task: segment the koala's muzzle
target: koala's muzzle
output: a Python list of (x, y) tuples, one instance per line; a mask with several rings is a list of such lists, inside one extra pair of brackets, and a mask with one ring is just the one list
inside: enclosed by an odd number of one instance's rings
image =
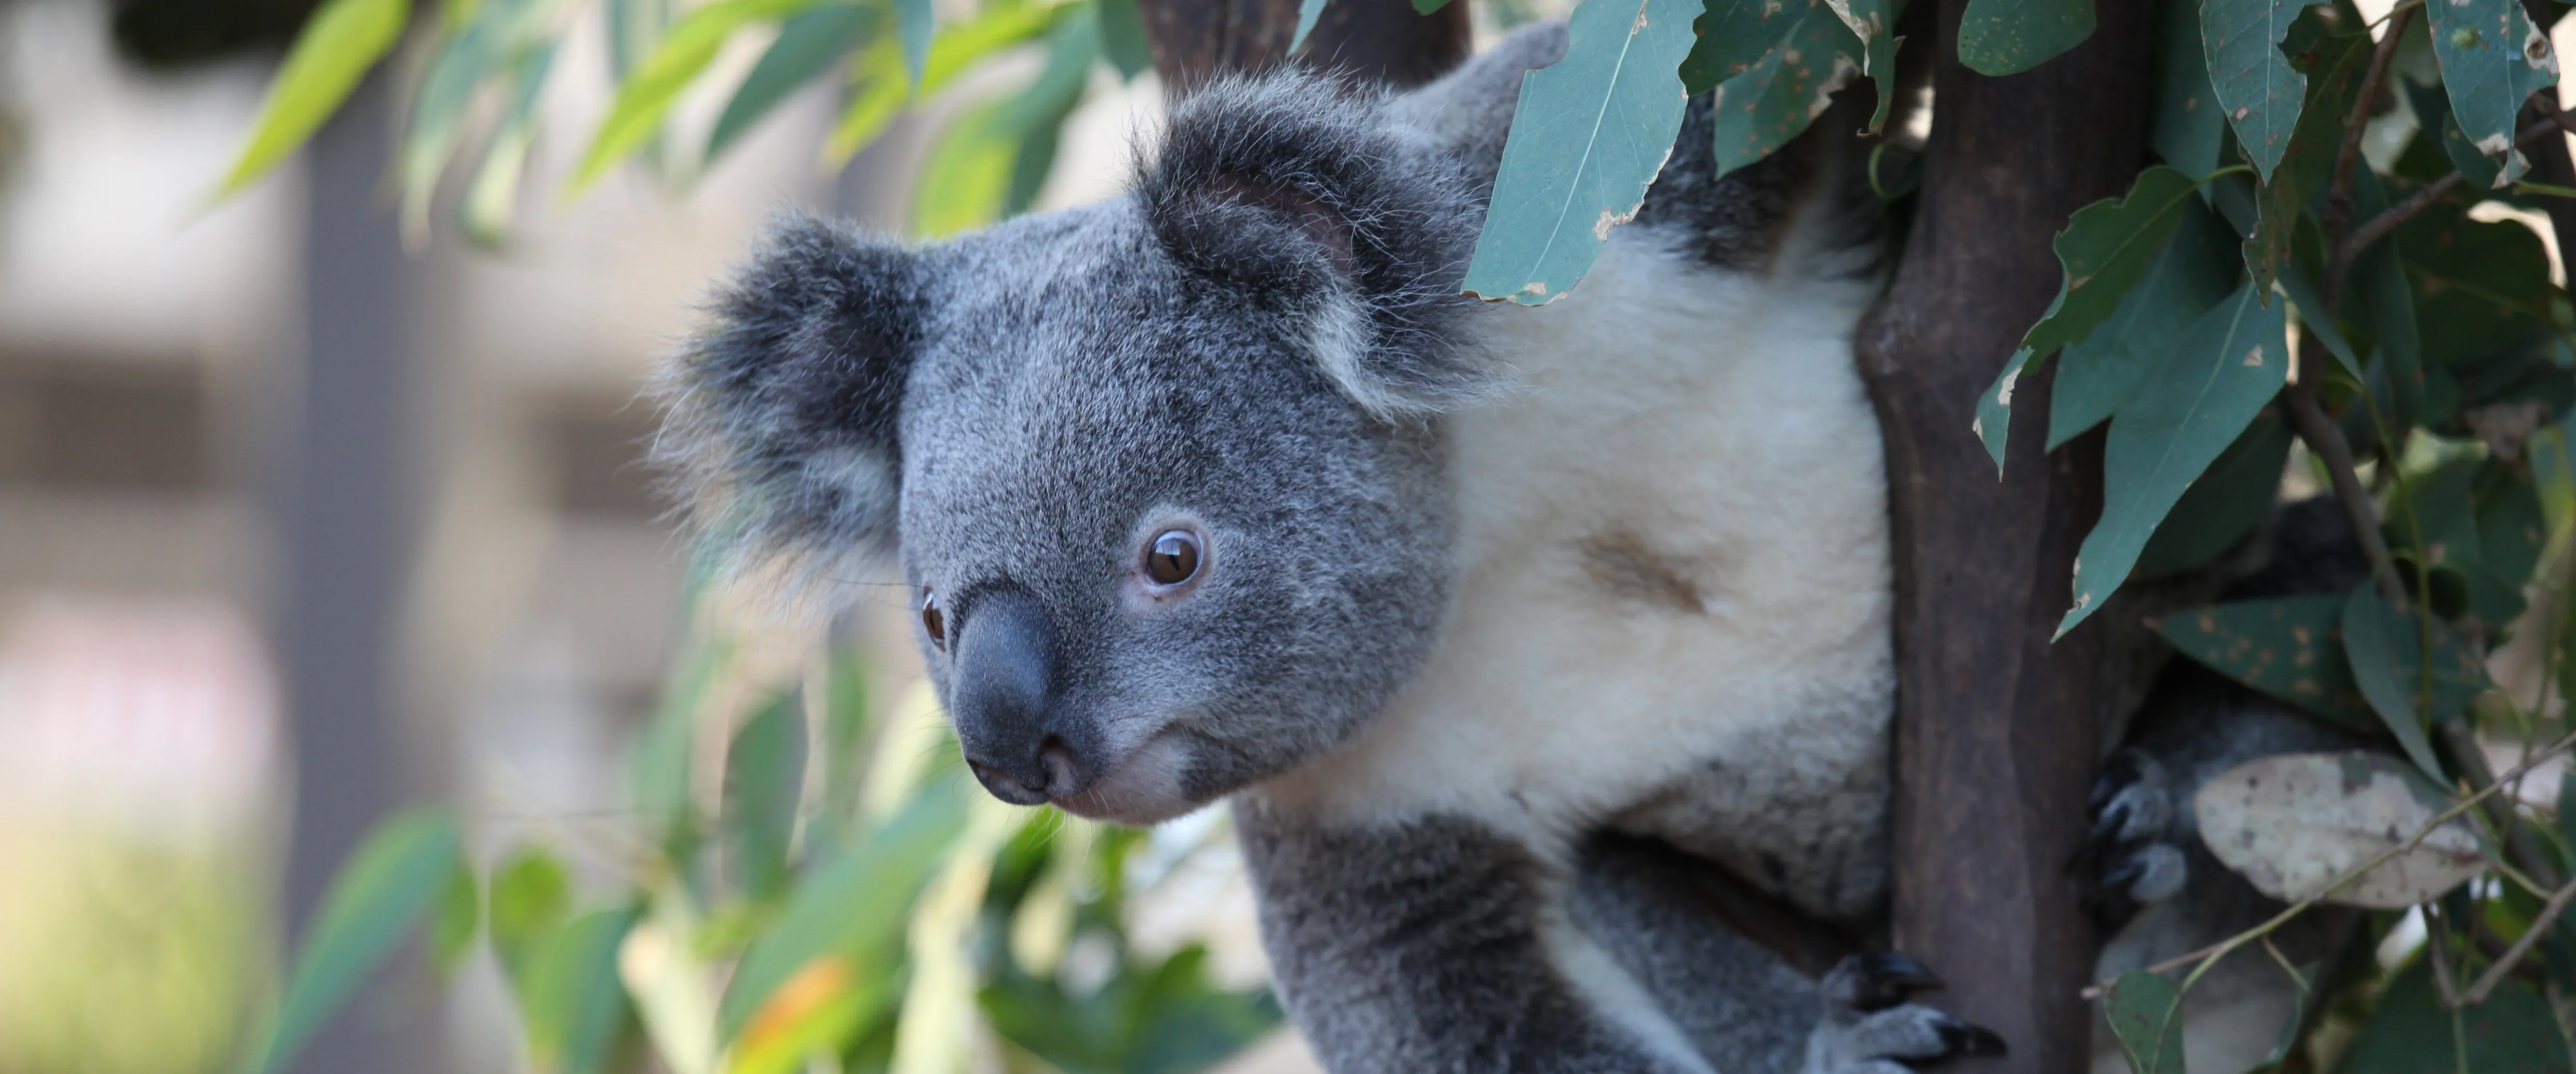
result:
[(983, 593), (959, 625), (954, 647), (950, 715), (970, 769), (989, 792), (1012, 804), (1035, 805), (1079, 791), (1095, 773), (1088, 735), (1065, 725), (1054, 699), (1058, 664), (1057, 633), (1043, 605), (1024, 590), (1008, 588)]

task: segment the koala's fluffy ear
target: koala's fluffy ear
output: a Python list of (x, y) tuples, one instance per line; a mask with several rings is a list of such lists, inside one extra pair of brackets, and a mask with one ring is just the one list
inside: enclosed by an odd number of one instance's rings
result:
[(681, 492), (704, 525), (726, 535), (734, 551), (756, 557), (791, 555), (814, 561), (893, 549), (901, 459), (896, 424), (922, 321), (922, 273), (914, 254), (818, 219), (795, 215), (775, 225), (762, 248), (707, 304), (704, 322), (662, 380), (665, 425), (655, 453), (676, 473)]
[(1353, 402), (1382, 418), (1436, 412), (1483, 393), (1493, 380), (1464, 334), (1464, 311), (1475, 304), (1458, 290), (1480, 224), (1482, 207), (1454, 161), (1398, 129), (1383, 100), (1320, 76), (1283, 70), (1256, 78), (1222, 78), (1174, 107), (1158, 156), (1142, 173), (1137, 192), (1159, 242), (1178, 262), (1235, 292), (1235, 298), (1287, 321), (1285, 326)]

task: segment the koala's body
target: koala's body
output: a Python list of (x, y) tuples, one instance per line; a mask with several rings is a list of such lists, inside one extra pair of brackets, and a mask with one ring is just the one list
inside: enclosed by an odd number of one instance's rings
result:
[(1881, 439), (1852, 356), (1851, 331), (1876, 289), (1875, 205), (1829, 139), (1809, 138), (1722, 180), (1711, 175), (1706, 97), (1634, 222), (1615, 230), (1582, 287), (1543, 307), (1485, 304), (1459, 293), (1524, 72), (1563, 54), (1563, 27), (1525, 30), (1441, 81), (1401, 96), (1376, 96), (1303, 74), (1219, 82), (1178, 105), (1130, 195), (910, 250), (812, 222), (791, 223), (719, 299), (673, 378), (666, 451), (752, 547), (822, 558), (899, 551), (928, 667), (978, 779), (1003, 799), (1146, 824), (1231, 796), (1282, 994), (1299, 1028), (1334, 1072), (1895, 1072), (1901, 1063), (1994, 1046), (1990, 1035), (1903, 1000), (1923, 972), (1898, 958), (1849, 962), (1818, 985), (1741, 940), (1678, 929), (1596, 842), (1608, 834), (1649, 837), (1709, 859), (1817, 919), (1865, 920), (1884, 899), (1892, 691), (1891, 583)]

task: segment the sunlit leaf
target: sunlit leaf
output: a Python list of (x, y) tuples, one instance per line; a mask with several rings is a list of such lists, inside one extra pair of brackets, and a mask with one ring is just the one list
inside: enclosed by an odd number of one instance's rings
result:
[(451, 972), (461, 964), (481, 930), (482, 905), (478, 881), (469, 868), (458, 868), (450, 877), (429, 932), (428, 944), (432, 962), (443, 972)]
[(727, 1074), (789, 1074), (804, 1070), (811, 1055), (836, 1051), (864, 1020), (894, 998), (901, 979), (890, 973), (860, 974), (846, 956), (826, 955), (813, 960), (780, 986), (745, 1025), (726, 1063)]
[(468, 23), (442, 46), (415, 94), (410, 122), (405, 132), (400, 154), (401, 214), (407, 234), (416, 241), (427, 233), (429, 203), (437, 181), (461, 134), (460, 127), (466, 108), (490, 71), (501, 62), (513, 22), (504, 11), (519, 6), (509, 0), (489, 0), (482, 17)]
[(340, 1005), (438, 906), (449, 891), (456, 873), (465, 868), (458, 827), (452, 818), (440, 812), (418, 811), (397, 815), (377, 825), (333, 877), (313, 921), (306, 928), (276, 1017), (267, 1033), (254, 1037), (248, 1069), (265, 1072), (285, 1068)]
[(599, 126), (565, 190), (572, 194), (586, 188), (615, 164), (643, 146), (659, 132), (663, 118), (676, 103), (681, 93), (715, 58), (727, 39), (737, 30), (753, 22), (783, 18), (811, 5), (815, 0), (718, 0), (692, 10), (668, 31), (620, 85), (616, 100)]
[(1678, 134), (1685, 104), (1677, 68), (1693, 42), (1692, 21), (1700, 6), (1691, 0), (1598, 0), (1576, 7), (1570, 22), (1568, 54), (1561, 62), (1525, 75), (1487, 216), (1463, 285), (1466, 292), (1538, 305), (1561, 296), (1587, 271), (1615, 226), (1633, 217)]
[(974, 1036), (977, 979), (973, 951), (995, 856), (1026, 817), (1023, 811), (987, 796), (977, 796), (969, 807), (969, 822), (950, 850), (944, 867), (915, 903), (906, 929), (912, 973), (904, 994), (889, 1074), (944, 1074), (966, 1068), (968, 1046)]
[(912, 83), (918, 88), (927, 73), (930, 52), (936, 28), (932, 0), (892, 0), (897, 22), (897, 35)]
[(2089, 38), (2096, 27), (2093, 0), (1970, 0), (1960, 18), (1957, 49), (1960, 62), (1972, 70), (1993, 77), (2025, 71), (2072, 48)]
[(853, 68), (858, 88), (824, 147), (823, 160), (836, 167), (876, 138), (911, 98), (935, 95), (978, 59), (1031, 40), (1049, 29), (1055, 12), (1043, 4), (999, 5), (972, 20), (942, 29), (931, 44), (918, 86), (913, 86), (897, 66), (900, 50), (892, 39), (881, 39), (864, 50)]
[(2228, 123), (2217, 99), (2201, 42), (2199, 0), (2161, 0), (2157, 8), (2155, 90), (2151, 144), (2166, 164), (2193, 175), (2208, 175), (2219, 167)]
[(2278, 48), (2303, 4), (2302, 0), (2203, 0), (2201, 7), (2202, 40), (2207, 68), (2219, 103), (2245, 155), (2266, 182), (2286, 151), (2302, 108), (2307, 78), (2295, 69)]
[(998, 219), (1009, 194), (1019, 142), (1017, 129), (1009, 122), (1009, 101), (980, 106), (956, 120), (935, 142), (925, 160), (914, 190), (911, 224), (915, 235), (924, 239), (946, 237), (979, 227)]
[(880, 14), (875, 8), (854, 3), (823, 3), (784, 22), (777, 38), (736, 90), (710, 132), (703, 156), (712, 162), (791, 93), (815, 80), (832, 64), (858, 47), (874, 27)]
[(1017, 134), (1011, 177), (1001, 210), (1003, 216), (1016, 215), (1031, 209), (1052, 171), (1064, 124), (1081, 101), (1092, 69), (1100, 54), (1100, 30), (1097, 20), (1076, 18), (1059, 20), (1051, 34), (1046, 65), (1028, 88), (1012, 100), (1012, 108), (1005, 120)]
[(2139, 381), (2135, 396), (2114, 415), (2104, 452), (2104, 511), (2078, 552), (2073, 606), (2058, 627), (2061, 635), (2099, 608), (2126, 578), (2150, 535), (2190, 484), (2228, 447), (2283, 384), (2289, 363), (2284, 304), (2264, 306), (2250, 283), (2196, 321), (2175, 350), (2161, 358), (2156, 373)]
[(967, 820), (967, 790), (963, 780), (953, 776), (928, 783), (899, 813), (857, 845), (837, 853), (796, 888), (778, 922), (746, 951), (718, 1007), (719, 1039), (730, 1042), (778, 990), (818, 958), (835, 955), (857, 959), (862, 972), (883, 972), (882, 958), (902, 936), (913, 899), (931, 877)]
[[(2383, 909), (2400, 909), (2438, 897), (2485, 870), (2486, 858), (2477, 831), (2456, 818), (2434, 828), (2419, 842), (2413, 838), (2452, 804), (2439, 788), (2397, 760), (2375, 751), (2281, 754), (2250, 761), (2209, 779), (2194, 795), (2194, 816), (2204, 842), (2217, 859), (2265, 894), (2288, 902), (2318, 897), (2329, 902)], [(2398, 853), (2337, 887), (2335, 881), (2389, 852)]]
[(352, 92), (366, 73), (398, 40), (409, 16), (410, 0), (329, 0), (310, 17), (270, 88), (250, 138), (216, 192), (218, 198), (230, 197), (261, 178), (303, 144)]
[[(2532, 24), (2518, 0), (2443, 0), (2425, 5), (2433, 49), (2459, 130), (2480, 153), (2495, 158), (2506, 180), (2520, 177), (2525, 165), (2511, 150), (2523, 101), (2542, 88), (2556, 88), (2559, 69), (2547, 35)], [(2429, 128), (2431, 117), (2420, 117)]]
[(570, 882), (564, 866), (553, 854), (537, 846), (524, 846), (491, 874), (489, 930), (494, 951), (505, 972), (514, 979), (522, 978), (541, 943), (559, 927), (570, 911)]
[(2106, 1013), (2110, 1027), (2132, 1074), (2185, 1074), (2180, 990), (2174, 980), (2155, 973), (2133, 972), (2117, 978), (2106, 997)]
[(556, 44), (547, 41), (527, 49), (514, 69), (511, 105), (476, 171), (459, 208), (461, 226), (469, 238), (488, 246), (499, 244), (505, 236), (515, 213), (521, 179), (535, 135), (535, 109), (556, 52)]
[(2061, 290), (2038, 322), (2028, 330), (1993, 386), (1980, 397), (1972, 426), (2001, 470), (2007, 443), (2014, 386), (2029, 361), (2081, 341), (2114, 312), (2185, 217), (2186, 206), (2195, 203), (2196, 180), (2172, 168), (2154, 166), (2140, 173), (2125, 198), (2101, 200), (2078, 210), (2052, 242), (2062, 268)]

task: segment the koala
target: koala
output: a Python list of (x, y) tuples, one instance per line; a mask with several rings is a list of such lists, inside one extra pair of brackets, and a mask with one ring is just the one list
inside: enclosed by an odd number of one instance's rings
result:
[(923, 658), (975, 778), (1000, 799), (1137, 825), (1230, 801), (1284, 1005), (1322, 1062), (1334, 1072), (1899, 1072), (1912, 1063), (2002, 1050), (1994, 1035), (1910, 1000), (1938, 978), (1900, 955), (1854, 956), (1813, 979), (1744, 938), (1699, 926), (1626, 847), (1645, 840), (1715, 863), (1801, 915), (1866, 929), (1886, 897), (1893, 667), (1886, 481), (1878, 423), (1852, 358), (1852, 330), (1879, 287), (1877, 216), (1838, 112), (1767, 161), (1718, 177), (1711, 158), (1712, 100), (1694, 99), (1675, 149), (1633, 221), (1613, 231), (1583, 286), (1541, 307), (1488, 304), (1460, 293), (1524, 74), (1563, 56), (1562, 24), (1527, 27), (1440, 81), (1396, 95), (1291, 70), (1216, 81), (1177, 104), (1127, 194), (914, 249), (794, 218), (719, 292), (668, 376), (663, 447), (687, 495), (752, 554), (826, 566), (888, 555), (899, 561)]

